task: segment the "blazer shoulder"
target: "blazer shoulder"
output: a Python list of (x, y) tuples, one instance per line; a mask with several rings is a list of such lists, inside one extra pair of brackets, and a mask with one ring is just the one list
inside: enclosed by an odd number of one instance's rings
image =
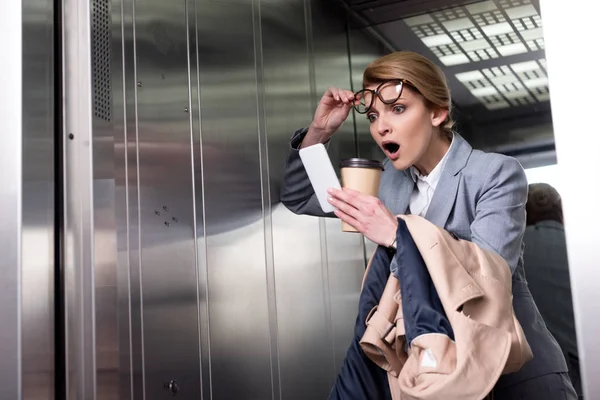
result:
[(492, 152), (486, 152), (479, 150), (473, 150), (473, 151), (465, 169), (472, 174), (483, 178), (498, 175), (518, 176), (519, 177), (525, 179), (525, 173), (523, 168), (519, 161), (514, 157)]

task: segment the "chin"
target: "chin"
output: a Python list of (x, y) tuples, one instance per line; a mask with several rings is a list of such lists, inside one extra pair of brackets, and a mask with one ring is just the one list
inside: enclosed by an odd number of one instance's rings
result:
[(408, 161), (402, 158), (398, 158), (400, 159), (392, 160), (390, 158), (390, 161), (394, 167), (395, 169), (403, 171), (404, 170), (408, 169), (413, 164)]

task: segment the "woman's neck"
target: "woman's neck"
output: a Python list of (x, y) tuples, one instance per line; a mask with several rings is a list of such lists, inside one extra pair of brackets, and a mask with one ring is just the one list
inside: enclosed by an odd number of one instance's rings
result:
[(427, 176), (435, 168), (445, 155), (450, 147), (451, 141), (447, 136), (436, 133), (429, 146), (422, 158), (417, 162), (414, 165), (423, 176)]

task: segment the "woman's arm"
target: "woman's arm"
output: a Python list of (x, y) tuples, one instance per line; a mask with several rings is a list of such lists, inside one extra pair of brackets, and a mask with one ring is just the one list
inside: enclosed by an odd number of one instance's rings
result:
[(505, 259), (509, 265), (513, 274), (521, 256), (522, 241), (526, 225), (526, 216), (525, 209), (527, 198), (528, 185), (525, 173), (519, 162), (513, 158), (494, 154), (494, 159), (491, 163), (488, 175), (484, 182), (484, 188), (477, 202), (475, 213), (475, 218), (470, 227), (471, 233), (471, 241), (483, 248), (491, 250), (497, 253)]
[(334, 213), (324, 213), (321, 208), (299, 155), (299, 148), (308, 130), (309, 129), (305, 128), (296, 132), (291, 140), (291, 147), (288, 154), (284, 175), (283, 184), (281, 191), (281, 201), (287, 208), (296, 214), (303, 214), (322, 217), (335, 217)]

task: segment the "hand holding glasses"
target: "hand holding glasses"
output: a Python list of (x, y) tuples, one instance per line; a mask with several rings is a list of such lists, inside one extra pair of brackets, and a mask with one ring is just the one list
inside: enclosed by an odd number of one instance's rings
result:
[(326, 143), (341, 126), (347, 118), (353, 107), (358, 114), (364, 114), (368, 112), (374, 103), (375, 95), (383, 104), (393, 104), (400, 98), (404, 85), (410, 83), (403, 79), (395, 79), (382, 82), (375, 90), (369, 89), (363, 89), (356, 93), (346, 90), (333, 87), (329, 87), (322, 97), (316, 110), (313, 120), (303, 141), (301, 147), (304, 148), (319, 143)]

